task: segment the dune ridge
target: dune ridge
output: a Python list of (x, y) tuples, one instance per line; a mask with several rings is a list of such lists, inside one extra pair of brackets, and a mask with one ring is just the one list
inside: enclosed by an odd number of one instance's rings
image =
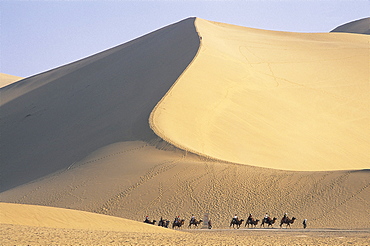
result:
[(199, 34), (202, 38), (200, 50), (189, 67), (156, 106), (151, 114), (150, 123), (152, 128), (161, 138), (182, 149), (205, 156), (225, 161), (271, 168), (302, 171), (369, 169), (369, 144), (367, 140), (370, 136), (367, 97), (369, 88), (368, 77), (368, 35), (340, 35), (332, 33), (309, 34), (266, 31), (211, 22), (197, 18), (195, 23)]
[(22, 77), (17, 76), (1, 73), (0, 74), (0, 88), (3, 87), (4, 87), (15, 82), (20, 80), (24, 78)]
[(15, 187), (68, 167), (98, 149), (117, 142), (142, 140), (149, 141), (158, 138), (149, 127), (148, 119), (150, 113), (156, 104), (192, 60), (199, 47), (199, 39), (194, 26), (194, 18), (189, 18), (129, 42), (84, 59), (23, 80), (1, 89), (1, 112), (3, 120), (0, 126), (2, 130), (2, 150), (0, 172), (2, 176), (0, 183), (0, 191)]
[(368, 18), (363, 18), (358, 20), (352, 21), (348, 23), (343, 24), (330, 31), (332, 32), (337, 32), (352, 33), (365, 34), (369, 35), (370, 33), (370, 17), (366, 17)]

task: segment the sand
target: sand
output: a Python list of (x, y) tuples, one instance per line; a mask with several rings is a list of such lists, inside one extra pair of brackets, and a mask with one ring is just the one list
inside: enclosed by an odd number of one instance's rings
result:
[(346, 170), (369, 168), (370, 131), (368, 95), (369, 89), (369, 63), (368, 48), (369, 36), (332, 33), (320, 33), (308, 34), (265, 31), (213, 22), (197, 19), (195, 23), (199, 34), (202, 38), (200, 50), (190, 66), (152, 112), (150, 123), (157, 135), (176, 146), (194, 153), (230, 162), (270, 168), (301, 171)]
[[(368, 35), (341, 33), (314, 33), (308, 34), (266, 31), (189, 18), (119, 46), (84, 59), (1, 88), (1, 191), (0, 196), (2, 241), (5, 245), (42, 244), (153, 245), (193, 244), (212, 245), (280, 245), (293, 244), (316, 245), (365, 245), (369, 238), (370, 221), (365, 215), (370, 214), (369, 144), (368, 99), (369, 84)], [(266, 212), (277, 219), (273, 229), (252, 230), (228, 228), (234, 213), (245, 220), (250, 212), (259, 220)], [(146, 215), (158, 221), (162, 217), (171, 221), (178, 215), (185, 219), (184, 234), (142, 223)], [(193, 213), (199, 220), (207, 213), (213, 222), (213, 230), (185, 230)], [(297, 218), (291, 229), (279, 229), (279, 222), (284, 213)], [(302, 220), (307, 218), (309, 230), (302, 231)]]
[[(161, 217), (173, 221), (178, 214), (188, 223), (192, 213), (200, 220), (208, 212), (215, 229), (228, 229), (231, 218), (237, 213), (244, 220), (250, 212), (257, 219), (261, 219), (266, 212), (280, 220), (285, 212), (298, 219), (291, 228), (301, 228), (303, 219), (307, 218), (310, 228), (340, 228), (345, 229), (370, 228), (370, 222), (364, 214), (370, 214), (370, 188), (369, 171), (337, 171), (305, 172), (277, 170), (218, 162), (200, 157), (180, 150), (166, 149), (158, 149), (160, 144), (152, 145), (145, 142), (136, 141), (114, 144), (98, 151), (66, 169), (37, 181), (0, 193), (1, 201), (76, 209), (121, 217), (142, 222), (147, 214), (158, 221)], [(351, 223), (347, 218), (357, 218)], [(274, 227), (279, 227), (278, 221)]]
[(369, 231), (337, 231), (333, 230), (319, 231), (308, 230), (304, 231), (267, 230), (263, 231), (249, 230), (219, 231), (213, 231), (195, 230), (185, 233), (172, 234), (152, 233), (129, 233), (109, 231), (100, 231), (69, 229), (60, 229), (40, 227), (33, 227), (14, 225), (6, 225), (0, 224), (0, 236), (2, 239), (2, 245), (66, 245), (180, 245), (205, 245), (209, 246), (220, 245), (226, 246), (231, 245), (269, 245), (273, 246), (288, 245), (311, 245), (315, 246), (320, 245), (367, 245), (370, 235)]
[(1, 89), (1, 115), (3, 119), (0, 123), (2, 143), (8, 143), (1, 146), (2, 150), (0, 171), (3, 175), (0, 181), (0, 192), (23, 184), (65, 168), (87, 156), (98, 149), (117, 142), (141, 140), (149, 141), (157, 137), (149, 127), (148, 118), (154, 107), (192, 60), (199, 47), (199, 39), (196, 32), (193, 19), (186, 19), (129, 42), (67, 65), (24, 79), (23, 81)]
[(15, 82), (20, 80), (24, 78), (22, 77), (17, 76), (1, 73), (0, 74), (0, 88), (4, 87)]
[(49, 207), (41, 206), (5, 203), (0, 203), (0, 212), (1, 224), (7, 224), (25, 226), (52, 228), (77, 229), (84, 229), (86, 230), (91, 229), (105, 231), (118, 231), (130, 233), (134, 232), (147, 233), (176, 233), (176, 231), (165, 228), (129, 220), (115, 217), (75, 210)]

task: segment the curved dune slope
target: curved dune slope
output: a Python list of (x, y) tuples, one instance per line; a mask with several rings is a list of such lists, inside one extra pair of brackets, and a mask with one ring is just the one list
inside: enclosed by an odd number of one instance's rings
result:
[(290, 170), (340, 170), (369, 168), (369, 120), (368, 116), (369, 76), (368, 43), (370, 38), (365, 35), (339, 34), (333, 33), (315, 34), (290, 33), (259, 30), (196, 19), (196, 26), (201, 38), (201, 47), (196, 57), (186, 71), (151, 113), (151, 126), (157, 134), (167, 141), (183, 149), (202, 155), (226, 161), (271, 168)]
[(370, 32), (370, 17), (366, 18), (365, 18), (347, 23), (344, 24), (337, 27), (330, 32), (340, 32), (349, 33), (368, 34), (369, 36)]
[(2, 191), (33, 180), (67, 167), (98, 149), (116, 142), (142, 140), (150, 140), (157, 137), (149, 127), (148, 119), (151, 111), (192, 60), (199, 49), (199, 39), (194, 24), (194, 18), (189, 18), (151, 33), (127, 43), (79, 61), (23, 80), (1, 89), (1, 145), (2, 151), (0, 162), (1, 183), (0, 190)]
[(2, 224), (7, 224), (57, 228), (79, 229), (98, 230), (129, 232), (146, 232), (169, 233), (176, 233), (175, 231), (171, 231), (163, 228), (121, 218), (81, 211), (75, 210), (41, 206), (18, 204), (0, 203), (0, 216)]

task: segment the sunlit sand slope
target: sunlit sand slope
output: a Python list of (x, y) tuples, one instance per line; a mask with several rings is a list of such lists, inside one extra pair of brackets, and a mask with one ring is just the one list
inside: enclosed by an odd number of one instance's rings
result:
[(183, 149), (205, 156), (231, 162), (271, 168), (291, 170), (341, 170), (369, 168), (369, 138), (369, 36), (338, 33), (315, 33), (311, 34), (279, 32), (259, 30), (196, 19), (196, 26), (201, 38), (201, 47), (195, 59), (151, 114), (151, 126), (157, 134), (167, 141)]
[(1, 73), (0, 74), (0, 88), (8, 85), (15, 82), (20, 80), (24, 78), (21, 77), (12, 75)]
[(81, 229), (115, 231), (130, 232), (148, 232), (171, 233), (175, 233), (174, 231), (170, 231), (163, 228), (142, 223), (143, 222), (131, 221), (126, 219), (109, 216), (93, 213), (68, 209), (57, 208), (42, 206), (29, 205), (5, 203), (0, 203), (0, 223), (3, 224), (22, 225), (31, 226), (55, 228)]
[(194, 26), (194, 18), (189, 18), (156, 31), (124, 44), (76, 62), (23, 80), (1, 89), (1, 125), (0, 190), (5, 190), (68, 167), (99, 148), (119, 141), (150, 140), (157, 137), (149, 127), (148, 119), (151, 111), (193, 59), (199, 47), (199, 39)]

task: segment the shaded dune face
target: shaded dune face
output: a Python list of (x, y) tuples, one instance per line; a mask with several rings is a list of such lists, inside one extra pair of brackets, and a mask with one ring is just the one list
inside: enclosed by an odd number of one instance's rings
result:
[(194, 18), (189, 18), (114, 48), (70, 64), (23, 80), (5, 87), (1, 89), (1, 144), (2, 153), (0, 161), (1, 165), (1, 191), (23, 184), (69, 166), (97, 149), (116, 142), (124, 141), (143, 140), (147, 141), (156, 137), (150, 128), (148, 122), (150, 112), (193, 59), (199, 47), (199, 39), (194, 24)]
[(330, 32), (337, 32), (352, 33), (365, 34), (370, 35), (370, 18), (365, 18), (347, 23), (346, 23), (337, 27)]
[(277, 32), (252, 29), (197, 19), (195, 23), (199, 34), (202, 38), (201, 47), (195, 59), (153, 111), (150, 118), (151, 126), (158, 135), (174, 145), (197, 154), (225, 161), (271, 168), (302, 171), (364, 169), (369, 167), (369, 138), (368, 99), (369, 83), (368, 36), (360, 35), (325, 33), (316, 33), (312, 34)]

